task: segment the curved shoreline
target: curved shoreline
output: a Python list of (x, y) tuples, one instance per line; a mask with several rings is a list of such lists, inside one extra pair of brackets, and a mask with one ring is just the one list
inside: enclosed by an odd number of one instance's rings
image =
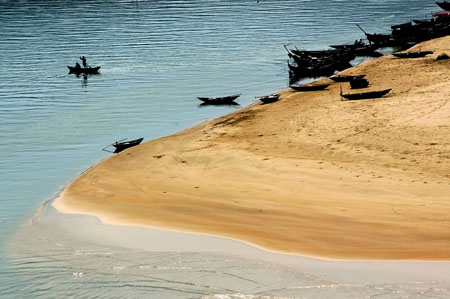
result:
[(106, 223), (118, 223), (206, 233), (239, 240), (278, 252), (343, 259), (450, 260), (449, 205), (450, 181), (447, 175), (449, 144), (445, 142), (450, 125), (447, 119), (450, 114), (446, 99), (446, 86), (450, 81), (445, 74), (447, 62), (435, 62), (435, 56), (450, 49), (450, 37), (419, 44), (416, 48), (437, 51), (432, 57), (418, 60), (397, 60), (388, 56), (369, 61), (343, 72), (349, 74), (366, 73), (371, 84), (370, 91), (394, 87), (394, 94), (388, 98), (350, 103), (337, 100), (339, 84), (333, 84), (328, 91), (308, 93), (283, 92), (279, 102), (265, 106), (254, 105), (173, 135), (145, 143), (101, 162), (86, 172), (69, 185), (54, 205), (60, 212), (96, 215)]

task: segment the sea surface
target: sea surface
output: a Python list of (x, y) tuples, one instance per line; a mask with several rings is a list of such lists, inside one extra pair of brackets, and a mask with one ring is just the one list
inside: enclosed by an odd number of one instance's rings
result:
[[(148, 252), (67, 237), (56, 224), (38, 220), (60, 191), (83, 171), (111, 154), (101, 149), (117, 140), (144, 137), (146, 141), (165, 136), (254, 103), (257, 97), (288, 87), (287, 56), (283, 45), (308, 49), (325, 49), (331, 44), (352, 42), (365, 36), (355, 25), (359, 24), (368, 32), (388, 32), (390, 25), (406, 22), (414, 18), (429, 18), (432, 12), (441, 10), (432, 1), (410, 0), (325, 1), (299, 0), (222, 1), (216, 0), (188, 1), (174, 0), (130, 1), (64, 0), (42, 1), (0, 0), (0, 298), (195, 298), (369, 298), (450, 297), (449, 281), (406, 281), (395, 284), (370, 285), (328, 281), (288, 266), (211, 252), (184, 252), (176, 251)], [(201, 107), (196, 96), (220, 96), (241, 93), (238, 106)], [(75, 65), (81, 55), (86, 56), (88, 64), (101, 67), (101, 74), (86, 77), (69, 74), (66, 65)]]

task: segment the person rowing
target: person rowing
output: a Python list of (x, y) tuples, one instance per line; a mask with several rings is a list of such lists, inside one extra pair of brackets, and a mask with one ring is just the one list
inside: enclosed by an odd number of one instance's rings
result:
[(86, 61), (86, 60), (85, 56), (81, 56), (80, 58), (82, 61), (83, 67), (85, 68), (89, 67)]

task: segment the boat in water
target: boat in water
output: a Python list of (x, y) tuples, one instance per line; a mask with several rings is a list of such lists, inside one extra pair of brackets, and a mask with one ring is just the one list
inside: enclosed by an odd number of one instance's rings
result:
[(200, 100), (205, 104), (210, 105), (225, 105), (229, 104), (233, 105), (238, 104), (234, 101), (242, 94), (234, 94), (236, 95), (232, 95), (223, 97), (196, 97)]
[(92, 67), (80, 67), (74, 66), (76, 67), (68, 66), (67, 66), (69, 70), (69, 73), (78, 74), (76, 75), (85, 74), (98, 74), (101, 67), (100, 66)]

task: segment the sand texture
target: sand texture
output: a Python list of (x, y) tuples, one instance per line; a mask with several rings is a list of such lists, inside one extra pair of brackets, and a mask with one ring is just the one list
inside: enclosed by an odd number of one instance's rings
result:
[[(435, 57), (444, 52), (450, 53), (450, 37), (424, 42), (409, 51), (430, 50), (435, 54), (420, 59), (398, 59), (390, 55), (363, 63), (341, 74), (365, 74), (370, 83), (369, 87), (360, 91), (392, 88), (393, 92), (380, 99), (353, 101), (341, 101), (339, 94), (340, 86), (345, 92), (360, 92), (350, 89), (348, 83), (333, 83), (327, 90), (302, 93), (284, 89), (279, 102), (264, 105), (256, 104), (239, 111), (205, 123), (171, 136), (148, 142), (113, 156), (88, 170), (68, 186), (54, 204), (60, 212), (97, 215), (105, 223), (138, 225), (212, 234), (238, 239), (270, 250), (331, 258), (356, 259), (450, 260), (450, 60), (437, 61)], [(332, 83), (328, 78), (320, 83)]]

